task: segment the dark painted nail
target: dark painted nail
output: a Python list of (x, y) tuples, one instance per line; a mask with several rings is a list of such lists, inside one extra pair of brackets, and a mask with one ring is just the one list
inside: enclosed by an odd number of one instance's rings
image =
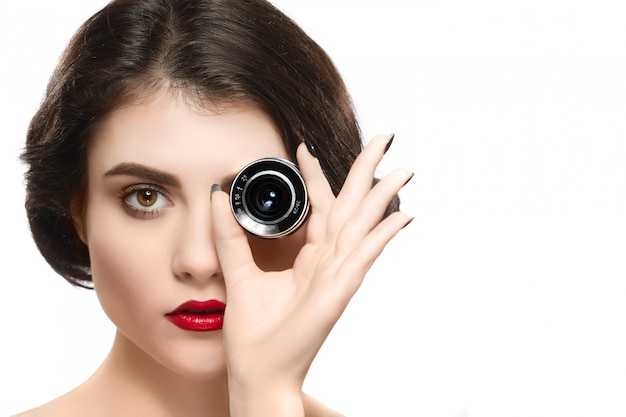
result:
[(313, 157), (317, 158), (317, 154), (315, 146), (305, 139), (304, 142), (306, 147), (309, 152)]
[(403, 227), (403, 229), (407, 227), (415, 218), (416, 217), (411, 217)]
[(411, 175), (406, 181), (403, 185), (403, 187), (407, 185), (413, 178), (415, 174), (416, 173), (412, 172)]
[(384, 153), (386, 154), (389, 149), (391, 146), (395, 137), (395, 133), (394, 133), (390, 135), (389, 138), (388, 142), (385, 148)]
[(210, 197), (211, 195), (211, 201), (212, 199), (213, 193), (217, 191), (221, 191), (222, 189), (220, 185), (218, 184), (213, 184), (211, 187), (211, 192)]

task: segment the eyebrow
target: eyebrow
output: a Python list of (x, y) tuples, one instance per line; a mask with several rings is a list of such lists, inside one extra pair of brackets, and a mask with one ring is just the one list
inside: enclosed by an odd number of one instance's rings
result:
[(136, 177), (149, 182), (156, 183), (173, 187), (180, 188), (180, 182), (177, 177), (164, 172), (135, 163), (121, 163), (105, 172), (104, 177), (123, 175)]

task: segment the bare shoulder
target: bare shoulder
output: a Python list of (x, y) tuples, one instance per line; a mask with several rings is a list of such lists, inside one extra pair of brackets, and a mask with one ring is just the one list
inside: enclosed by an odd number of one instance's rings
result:
[(344, 417), (344, 415), (337, 412), (329, 408), (323, 404), (308, 395), (304, 394), (304, 399), (305, 417)]
[[(33, 409), (11, 416), (12, 417), (67, 417), (80, 416), (85, 415), (76, 406), (82, 402), (76, 400), (73, 391), (67, 394), (50, 402)], [(344, 415), (333, 410), (308, 395), (304, 394), (303, 398), (306, 417), (344, 417)]]

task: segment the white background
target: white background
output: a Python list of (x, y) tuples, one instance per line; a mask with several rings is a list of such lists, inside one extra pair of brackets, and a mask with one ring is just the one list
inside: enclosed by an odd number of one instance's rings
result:
[[(306, 383), (307, 392), (350, 416), (459, 416), (465, 408), (470, 416), (626, 416), (626, 265), (626, 13), (617, 1), (536, 0), (526, 1), (344, 0), (308, 1), (282, 0), (274, 2), (304, 27), (333, 57), (355, 98), (366, 139), (378, 133), (396, 132), (396, 140), (381, 168), (381, 174), (398, 165), (416, 171), (416, 176), (402, 194), (405, 210), (417, 218), (385, 252), (323, 347)], [(0, 416), (33, 407), (71, 389), (88, 377), (109, 350), (114, 329), (101, 312), (93, 293), (73, 289), (47, 267), (30, 240), (23, 209), (23, 168), (17, 161), (28, 122), (35, 111), (59, 54), (77, 27), (105, 3), (101, 1), (5, 1), (0, 8), (0, 60), (2, 202), (0, 305), (2, 352), (0, 360)]]

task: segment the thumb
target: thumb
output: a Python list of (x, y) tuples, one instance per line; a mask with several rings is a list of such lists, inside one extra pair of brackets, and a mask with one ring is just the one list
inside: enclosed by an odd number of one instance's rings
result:
[(229, 199), (228, 195), (222, 191), (220, 186), (216, 184), (211, 188), (211, 206), (212, 214), (211, 218), (213, 231), (214, 243), (224, 277), (227, 286), (232, 286), (252, 273), (258, 272), (258, 268), (255, 263), (253, 257), (246, 235), (243, 229), (236, 220), (230, 208)]

